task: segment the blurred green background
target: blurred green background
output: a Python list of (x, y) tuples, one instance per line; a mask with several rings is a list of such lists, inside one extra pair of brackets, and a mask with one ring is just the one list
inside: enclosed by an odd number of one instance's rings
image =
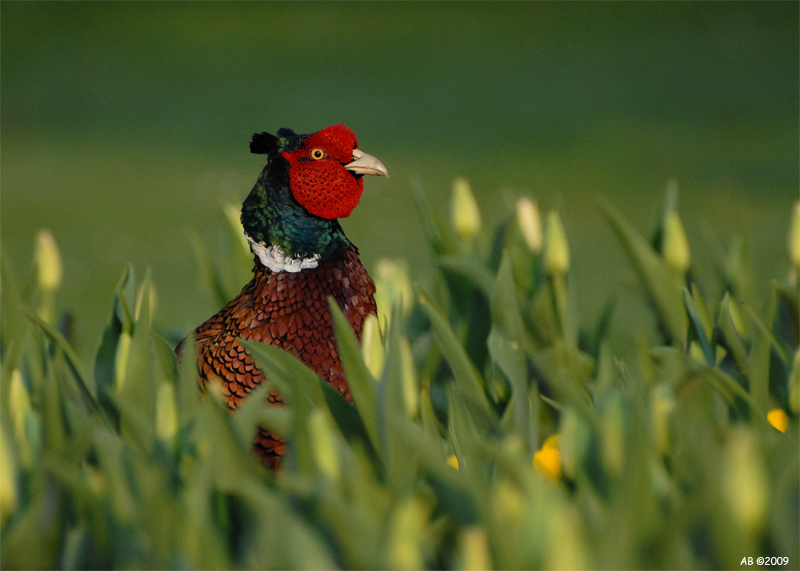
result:
[(361, 148), (383, 160), (392, 179), (368, 180), (360, 207), (343, 224), (370, 269), (382, 256), (413, 259), (415, 275), (424, 280), (430, 265), (411, 198), (411, 179), (419, 180), (438, 209), (446, 213), (453, 177), (469, 178), (488, 223), (496, 222), (521, 193), (534, 195), (542, 208), (560, 208), (565, 215), (583, 319), (591, 320), (608, 296), (621, 293), (623, 303), (613, 327), (632, 330), (624, 259), (596, 206), (595, 195), (608, 196), (642, 231), (650, 232), (666, 182), (673, 176), (680, 185), (681, 211), (700, 270), (711, 227), (725, 248), (737, 231), (748, 236), (760, 289), (782, 274), (790, 206), (798, 195), (798, 68), (798, 6), (797, 2), (651, 3), (65, 3), (4, 1), (0, 7), (2, 62), (1, 233), (4, 252), (18, 269), (27, 270), (37, 229), (52, 229), (66, 263), (61, 305), (78, 313), (78, 347), (90, 356), (111, 307), (114, 286), (128, 261), (152, 268), (158, 291), (157, 325), (165, 330), (195, 327), (218, 309), (202, 287), (188, 234), (196, 231), (212, 246), (219, 243), (223, 203), (242, 203), (264, 163), (247, 151), (251, 133), (285, 126), (307, 133), (340, 121), (357, 132)]

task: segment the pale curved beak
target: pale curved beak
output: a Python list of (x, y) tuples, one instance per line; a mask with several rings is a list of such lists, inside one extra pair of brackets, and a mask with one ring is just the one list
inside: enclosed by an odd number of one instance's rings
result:
[(354, 148), (352, 156), (354, 160), (348, 164), (344, 165), (345, 169), (355, 174), (381, 176), (389, 177), (386, 167), (376, 158)]

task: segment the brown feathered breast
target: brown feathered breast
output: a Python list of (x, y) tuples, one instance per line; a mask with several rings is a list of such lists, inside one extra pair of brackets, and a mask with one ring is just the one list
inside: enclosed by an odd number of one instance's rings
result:
[[(239, 295), (195, 331), (198, 369), (202, 388), (209, 381), (220, 383), (230, 409), (235, 409), (240, 401), (263, 381), (263, 376), (237, 338), (275, 345), (293, 353), (350, 401), (351, 397), (344, 376), (334, 335), (328, 297), (333, 297), (347, 318), (360, 343), (365, 316), (377, 313), (374, 297), (375, 286), (359, 258), (357, 248), (351, 246), (330, 260), (320, 263), (317, 267), (294, 272), (271, 272), (256, 258), (253, 279), (244, 287)], [(255, 438), (256, 450), (266, 465), (276, 467), (284, 450), (284, 442), (280, 437), (262, 428)], [(282, 404), (281, 396), (272, 389), (269, 400), (272, 404)]]

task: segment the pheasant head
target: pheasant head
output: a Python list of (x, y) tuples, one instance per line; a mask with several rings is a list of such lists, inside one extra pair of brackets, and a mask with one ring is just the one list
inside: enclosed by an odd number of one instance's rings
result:
[(363, 189), (363, 175), (389, 176), (387, 170), (379, 160), (359, 150), (355, 134), (344, 125), (334, 125), (312, 134), (299, 135), (288, 129), (279, 130), (277, 136), (266, 133), (254, 134), (250, 147), (252, 153), (268, 155), (268, 162), (243, 205), (242, 220), (246, 235), (253, 251), (265, 266), (273, 271), (295, 271), (316, 266), (351, 245), (336, 219), (349, 216), (359, 202)]

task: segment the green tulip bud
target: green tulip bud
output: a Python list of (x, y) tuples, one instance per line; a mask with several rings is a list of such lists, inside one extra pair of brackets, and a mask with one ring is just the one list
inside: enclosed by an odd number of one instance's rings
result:
[(543, 243), (543, 236), (541, 218), (536, 202), (526, 197), (523, 197), (518, 200), (516, 210), (517, 220), (524, 239), (531, 252), (537, 254), (541, 252)]
[(156, 407), (156, 424), (158, 436), (165, 442), (169, 442), (174, 438), (177, 433), (178, 427), (178, 420), (174, 385), (168, 382), (164, 382), (158, 389)]
[(691, 263), (691, 257), (689, 245), (682, 222), (677, 212), (671, 211), (666, 214), (664, 221), (663, 231), (662, 254), (667, 264), (676, 275), (683, 277), (687, 272)]
[(561, 502), (549, 515), (549, 533), (551, 538), (549, 542), (548, 556), (545, 566), (550, 569), (581, 569), (588, 567), (585, 551), (586, 542), (581, 529), (581, 517), (577, 512), (576, 507), (565, 502)]
[(512, 525), (519, 525), (522, 521), (526, 512), (526, 499), (517, 486), (502, 478), (495, 486), (493, 497), (493, 508), (496, 520)]
[(792, 213), (788, 238), (788, 248), (790, 260), (793, 266), (796, 270), (800, 271), (800, 201), (796, 201), (793, 208)]
[(378, 319), (374, 314), (369, 314), (366, 318), (363, 324), (362, 335), (362, 344), (361, 349), (365, 364), (372, 375), (375, 379), (380, 380), (382, 376), (385, 359), (384, 349), (379, 326)]
[(554, 210), (550, 210), (548, 215), (545, 233), (544, 263), (545, 269), (549, 275), (554, 276), (564, 275), (568, 272), (570, 264), (570, 254), (567, 239), (562, 224), (560, 215)]
[(247, 256), (251, 256), (251, 251), (250, 246), (245, 236), (245, 232), (241, 222), (241, 207), (229, 203), (224, 206), (224, 213), (232, 231), (232, 233), (236, 238), (240, 248), (244, 251)]
[(789, 407), (796, 416), (800, 410), (800, 348), (795, 354), (792, 368), (789, 379)]
[(130, 350), (132, 338), (129, 332), (122, 331), (119, 337), (115, 357), (115, 383), (118, 390), (122, 390), (125, 380), (127, 370), (128, 358)]
[(18, 369), (14, 369), (11, 374), (11, 381), (9, 391), (9, 407), (14, 439), (16, 443), (20, 461), (24, 468), (31, 468), (34, 460), (38, 455), (40, 440), (40, 421), (31, 404), (30, 396)]
[(492, 569), (492, 564), (486, 529), (476, 524), (462, 529), (459, 539), (458, 546), (459, 555), (458, 557), (457, 568), (467, 571), (479, 571)]
[(341, 470), (339, 459), (339, 455), (332, 427), (325, 415), (321, 410), (314, 410), (310, 415), (308, 421), (309, 430), (312, 442), (312, 448), (314, 457), (318, 468), (326, 477), (335, 482), (339, 482)]
[(428, 510), (423, 502), (415, 497), (411, 497), (401, 502), (394, 509), (390, 520), (391, 538), (389, 544), (389, 551), (392, 568), (413, 570), (425, 568), (425, 564), (421, 548), (426, 539), (426, 526), (428, 518)]
[(46, 229), (42, 229), (37, 234), (35, 250), (35, 258), (38, 276), (39, 286), (44, 293), (53, 293), (58, 290), (62, 279), (62, 262), (58, 247), (52, 233)]
[[(667, 384), (662, 383), (654, 387), (650, 394), (651, 416), (653, 420), (654, 430), (656, 442), (659, 453), (665, 455), (669, 451), (670, 445), (670, 419), (675, 408), (675, 399), (671, 387)], [(702, 363), (704, 359), (701, 352), (699, 359)]]
[(453, 191), (451, 205), (451, 213), (454, 226), (458, 235), (463, 239), (470, 240), (477, 236), (480, 230), (481, 224), (481, 217), (479, 208), (471, 189), (469, 182), (463, 178), (457, 178), (453, 184)]
[(745, 429), (736, 428), (731, 431), (721, 472), (723, 479), (723, 490), (734, 520), (742, 529), (751, 534), (757, 533), (765, 523), (769, 501), (769, 480), (758, 445), (752, 433)]
[(16, 511), (17, 505), (17, 498), (16, 469), (11, 447), (2, 424), (0, 424), (0, 522), (5, 522), (8, 517)]
[(569, 478), (574, 480), (582, 468), (589, 450), (591, 434), (586, 422), (574, 408), (568, 406), (561, 416), (559, 446), (563, 473)]
[(402, 316), (408, 316), (413, 308), (414, 300), (414, 294), (409, 275), (407, 262), (403, 259), (393, 260), (384, 258), (377, 261), (375, 282), (376, 286), (375, 300), (378, 307), (380, 322), (385, 331), (388, 331), (390, 318), (395, 307), (402, 307)]
[(401, 340), (400, 347), (402, 370), (403, 398), (406, 412), (410, 418), (416, 417), (419, 407), (419, 392), (415, 366), (410, 343), (404, 336)]
[(601, 456), (605, 467), (608, 473), (615, 477), (619, 477), (622, 473), (625, 465), (626, 453), (626, 438), (624, 405), (621, 398), (618, 394), (614, 394), (611, 401), (606, 408), (603, 415)]

